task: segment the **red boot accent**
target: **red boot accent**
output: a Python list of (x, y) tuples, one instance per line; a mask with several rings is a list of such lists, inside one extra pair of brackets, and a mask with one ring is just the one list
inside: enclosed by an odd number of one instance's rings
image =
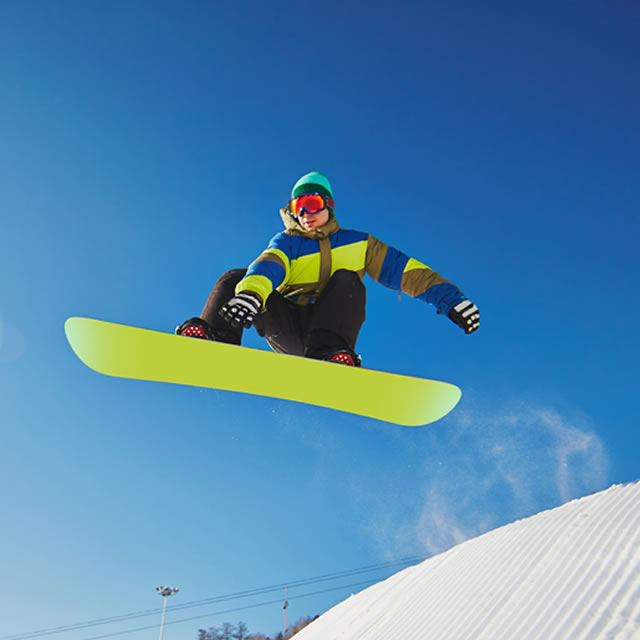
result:
[(356, 366), (353, 357), (347, 352), (338, 352), (331, 357), (329, 361), (350, 366)]
[(181, 335), (189, 337), (199, 338), (203, 339), (207, 339), (206, 333), (202, 327), (195, 325), (191, 325), (184, 328)]

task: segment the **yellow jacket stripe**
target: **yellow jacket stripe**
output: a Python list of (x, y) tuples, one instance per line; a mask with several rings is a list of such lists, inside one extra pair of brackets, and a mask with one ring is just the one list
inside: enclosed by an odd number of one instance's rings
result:
[(464, 298), (459, 289), (422, 262), (410, 257), (366, 233), (340, 228), (333, 216), (329, 223), (316, 232), (306, 232), (298, 228), (290, 229), (275, 236), (267, 248), (250, 266), (246, 276), (239, 284), (236, 291), (251, 291), (258, 294), (264, 302), (274, 290), (300, 304), (312, 302), (322, 291), (330, 276), (338, 270), (345, 269), (356, 272), (364, 279), (365, 272), (383, 285), (436, 305), (440, 311), (448, 313), (451, 307)]

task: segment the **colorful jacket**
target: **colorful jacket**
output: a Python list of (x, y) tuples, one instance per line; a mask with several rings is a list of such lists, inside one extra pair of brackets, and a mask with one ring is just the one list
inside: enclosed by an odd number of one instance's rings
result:
[(267, 248), (249, 267), (246, 275), (236, 287), (236, 292), (250, 291), (259, 295), (264, 303), (274, 290), (300, 305), (312, 304), (322, 291), (333, 273), (340, 269), (355, 271), (363, 280), (365, 272), (382, 285), (435, 305), (441, 313), (447, 314), (453, 306), (465, 298), (460, 290), (429, 267), (364, 232), (341, 229), (333, 213), (326, 225), (312, 232), (304, 230), (285, 208), (280, 211), (286, 229), (273, 237)]

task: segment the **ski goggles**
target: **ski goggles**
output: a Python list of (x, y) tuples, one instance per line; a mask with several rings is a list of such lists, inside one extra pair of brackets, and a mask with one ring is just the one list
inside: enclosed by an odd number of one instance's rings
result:
[(334, 203), (332, 199), (321, 194), (314, 193), (312, 194), (304, 194), (290, 200), (290, 209), (293, 216), (298, 218), (305, 211), (309, 214), (314, 215), (318, 213), (326, 207), (333, 209)]

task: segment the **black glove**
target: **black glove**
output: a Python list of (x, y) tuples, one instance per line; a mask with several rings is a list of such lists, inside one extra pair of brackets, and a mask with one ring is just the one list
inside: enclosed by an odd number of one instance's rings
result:
[(453, 307), (447, 316), (458, 325), (468, 334), (475, 332), (479, 328), (480, 318), (479, 311), (475, 304), (468, 300), (464, 300)]
[(219, 313), (219, 315), (235, 328), (250, 328), (262, 307), (262, 301), (257, 295), (247, 291), (239, 293), (223, 306)]

